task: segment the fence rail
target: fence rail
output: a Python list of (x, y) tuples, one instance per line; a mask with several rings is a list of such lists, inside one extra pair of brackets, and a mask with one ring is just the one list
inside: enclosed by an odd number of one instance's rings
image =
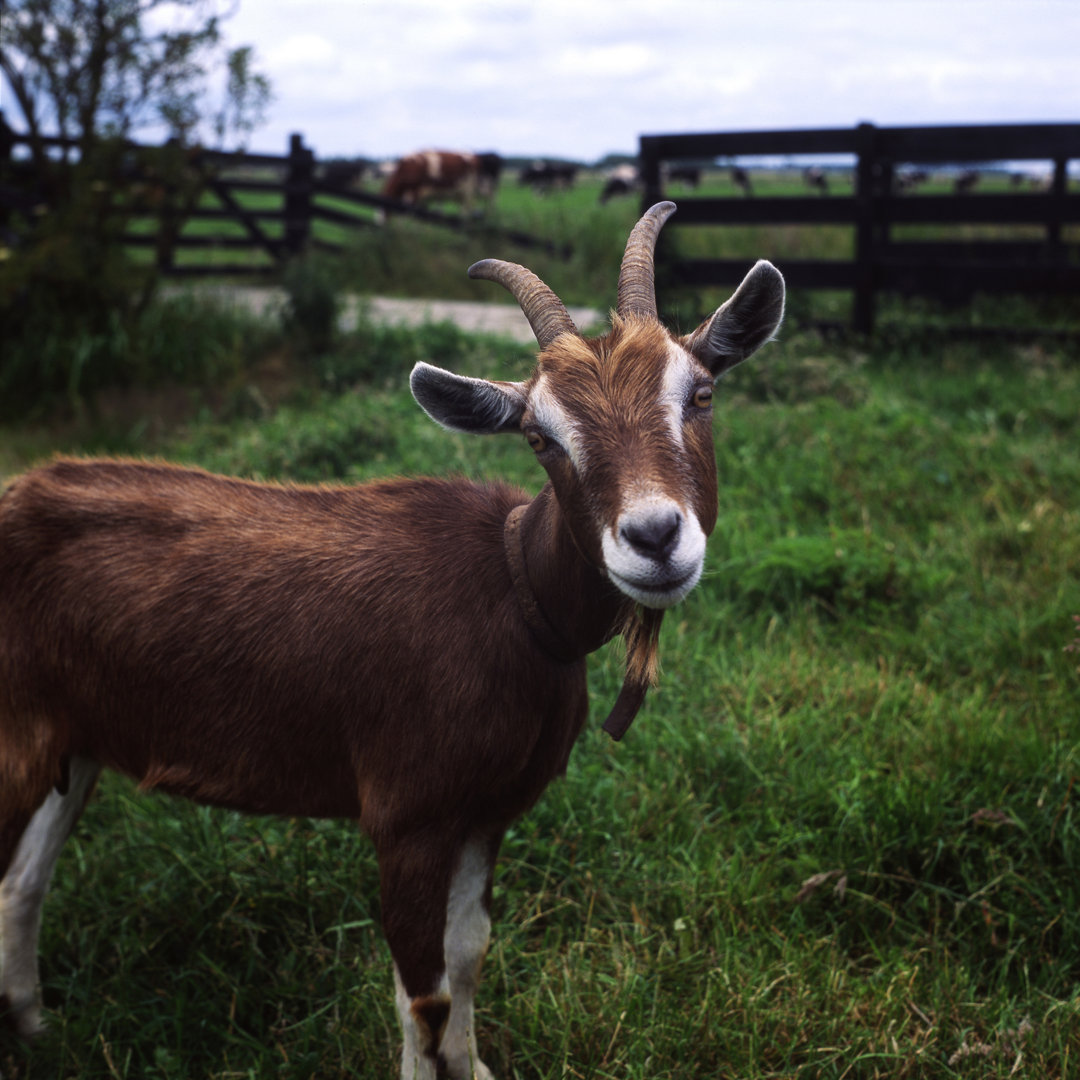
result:
[[(854, 258), (846, 260), (777, 259), (789, 283), (797, 288), (846, 290), (853, 295), (852, 322), (865, 333), (873, 329), (876, 295), (883, 291), (956, 297), (976, 291), (1080, 294), (1080, 242), (1067, 236), (1066, 227), (1080, 224), (1080, 195), (1068, 191), (1068, 164), (1080, 156), (1080, 124), (985, 125), (968, 127), (882, 128), (862, 123), (854, 129), (655, 135), (640, 136), (644, 208), (665, 197), (664, 166), (680, 161), (761, 156), (779, 157), (845, 155), (854, 158), (854, 193), (847, 195), (752, 198), (679, 196), (679, 210), (666, 229), (726, 225), (849, 225), (854, 231)], [(1028, 161), (1052, 162), (1052, 177), (1047, 191), (999, 194), (964, 193), (910, 195), (898, 190), (899, 169), (906, 167)], [(678, 258), (669, 244), (658, 251), (658, 279), (671, 287), (737, 284), (747, 269), (746, 259)], [(894, 226), (968, 224), (1036, 227), (1042, 235), (1036, 240), (1006, 238), (971, 241), (904, 239), (894, 234)]]
[[(161, 198), (157, 209), (121, 207), (132, 221), (120, 240), (128, 247), (154, 250), (157, 269), (165, 275), (254, 275), (277, 272), (284, 261), (311, 248), (340, 252), (346, 245), (316, 225), (330, 225), (334, 230), (374, 228), (378, 214), (394, 213), (452, 230), (467, 231), (479, 227), (519, 246), (542, 249), (566, 257), (570, 250), (522, 231), (479, 225), (463, 214), (449, 214), (330, 183), (319, 178), (319, 162), (300, 134), (293, 134), (286, 156), (198, 150), (186, 154), (185, 167), (193, 177), (199, 199), (180, 208), (170, 198)], [(41, 176), (12, 152), (16, 147), (29, 145), (29, 138), (7, 126), (0, 112), (0, 165), (4, 176), (0, 188), (0, 225), (14, 212), (21, 214), (46, 212), (53, 201)], [(50, 136), (40, 140), (48, 150), (67, 152), (77, 148), (74, 140)], [(246, 253), (262, 256), (256, 260), (232, 261), (219, 256)], [(210, 257), (176, 259), (178, 251)], [(159, 150), (128, 143), (132, 152)], [(242, 195), (262, 196), (264, 204), (242, 199)], [(129, 184), (145, 178), (139, 173), (124, 178)], [(231, 231), (215, 228), (221, 223), (233, 223)]]

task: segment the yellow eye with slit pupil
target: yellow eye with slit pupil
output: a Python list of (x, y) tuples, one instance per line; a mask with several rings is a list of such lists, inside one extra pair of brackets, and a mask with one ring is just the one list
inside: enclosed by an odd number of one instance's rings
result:
[(540, 452), (546, 447), (547, 442), (543, 435), (537, 431), (533, 430), (527, 432), (525, 437), (528, 444), (535, 452)]
[(693, 405), (698, 408), (707, 408), (711, 406), (713, 395), (712, 387), (700, 387), (695, 392), (692, 399)]

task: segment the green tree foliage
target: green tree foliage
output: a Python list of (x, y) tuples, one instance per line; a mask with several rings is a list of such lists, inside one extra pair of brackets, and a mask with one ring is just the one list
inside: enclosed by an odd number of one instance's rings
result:
[[(225, 50), (221, 34), (222, 14), (215, 0), (9, 0), (0, 30), (0, 67), (20, 112), (36, 163), (45, 160), (44, 138), (52, 134), (74, 143), (62, 150), (65, 157), (80, 156), (103, 137), (129, 138), (152, 127), (183, 143), (190, 143), (206, 124), (222, 146), (230, 136), (247, 135), (262, 118), (270, 99), (270, 81), (255, 70), (251, 47)], [(215, 95), (214, 82), (223, 82)]]
[[(0, 27), (0, 69), (16, 110), (13, 119), (27, 139), (28, 157), (2, 161), (4, 190), (18, 193), (13, 210), (2, 210), (4, 258), (0, 262), (0, 317), (7, 342), (0, 368), (0, 394), (27, 407), (60, 394), (74, 398), (101, 385), (125, 380), (133, 363), (132, 345), (155, 279), (153, 267), (134, 268), (118, 246), (126, 214), (151, 213), (159, 219), (157, 262), (165, 261), (188, 211), (199, 197), (206, 172), (189, 151), (203, 136), (220, 148), (241, 143), (262, 119), (271, 96), (269, 80), (257, 71), (251, 48), (226, 49), (222, 37), (223, 10), (217, 0), (8, 0)], [(159, 150), (136, 147), (131, 141), (136, 135), (165, 142)]]

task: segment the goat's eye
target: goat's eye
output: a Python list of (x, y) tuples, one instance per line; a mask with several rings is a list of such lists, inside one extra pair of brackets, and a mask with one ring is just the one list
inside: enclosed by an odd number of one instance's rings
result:
[(547, 447), (547, 440), (540, 432), (535, 429), (531, 429), (525, 432), (525, 437), (528, 444), (534, 451), (538, 453)]
[(694, 407), (702, 409), (708, 408), (712, 405), (713, 393), (712, 387), (708, 386), (701, 386), (694, 393), (691, 400)]

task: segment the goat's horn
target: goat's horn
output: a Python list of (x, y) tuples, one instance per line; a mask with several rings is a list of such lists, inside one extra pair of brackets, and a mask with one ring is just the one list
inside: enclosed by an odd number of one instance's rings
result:
[(580, 337), (579, 332), (560, 299), (538, 276), (520, 265), (493, 259), (486, 259), (476, 263), (468, 269), (469, 278), (490, 280), (500, 284), (510, 291), (518, 302), (532, 329), (541, 348), (545, 348), (561, 334), (570, 333)]
[(619, 275), (616, 311), (619, 316), (634, 314), (653, 318), (657, 317), (654, 274), (654, 251), (660, 228), (677, 208), (673, 202), (665, 201), (653, 205), (639, 220), (628, 238)]

